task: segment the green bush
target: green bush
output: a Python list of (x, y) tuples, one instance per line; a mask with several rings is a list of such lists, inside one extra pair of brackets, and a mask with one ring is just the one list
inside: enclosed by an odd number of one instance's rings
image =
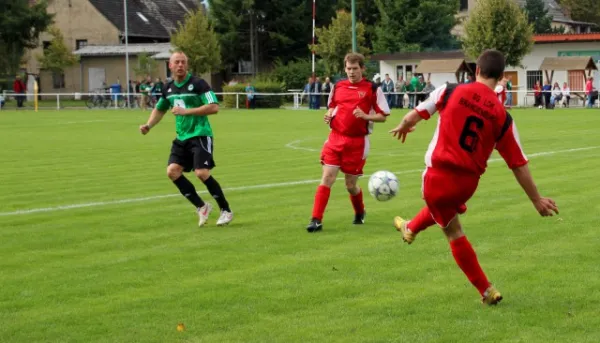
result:
[[(285, 91), (281, 83), (275, 81), (263, 80), (250, 83), (254, 86), (256, 93), (281, 93)], [(280, 108), (284, 102), (284, 96), (267, 96), (255, 95), (255, 103), (257, 108)], [(245, 108), (246, 98), (245, 91), (246, 83), (240, 83), (232, 86), (226, 85), (223, 86), (223, 92), (228, 93), (226, 92), (245, 93), (239, 95), (239, 104), (240, 108)], [(236, 94), (227, 94), (223, 96), (223, 105), (229, 108), (236, 108)]]
[[(286, 90), (291, 89), (304, 89), (304, 87), (307, 83), (308, 78), (312, 75), (312, 64), (311, 60), (298, 60), (287, 63), (289, 64), (285, 65), (280, 62), (277, 62), (273, 71), (273, 75), (277, 80), (281, 82)], [(317, 76), (321, 78), (321, 82), (324, 82), (326, 75), (325, 68), (319, 61), (315, 66), (315, 72)]]

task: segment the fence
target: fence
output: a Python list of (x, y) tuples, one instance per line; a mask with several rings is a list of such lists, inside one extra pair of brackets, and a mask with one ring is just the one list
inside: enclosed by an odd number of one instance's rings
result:
[[(153, 94), (149, 97), (143, 97), (138, 93), (103, 93), (95, 92), (91, 93), (38, 93), (38, 109), (104, 109), (153, 108), (159, 94)], [(328, 94), (322, 93), (305, 93), (294, 90), (286, 93), (254, 93), (256, 108), (276, 108), (299, 109), (313, 108), (310, 103), (312, 97), (317, 97), (318, 108), (326, 108)], [(409, 108), (426, 99), (427, 93), (386, 93), (392, 108)], [(222, 92), (216, 94), (222, 107), (239, 109), (248, 107), (247, 93)], [(514, 107), (529, 107), (537, 105), (533, 91), (529, 90), (510, 91), (514, 99), (512, 105)], [(583, 91), (571, 91), (570, 102), (570, 107), (584, 107), (586, 103), (586, 97)], [(16, 108), (15, 93), (4, 91), (2, 95), (4, 102), (3, 109)], [(595, 90), (594, 97), (594, 106), (600, 107), (600, 97)], [(33, 108), (33, 101), (25, 101), (24, 108)], [(29, 100), (34, 94), (22, 94)]]

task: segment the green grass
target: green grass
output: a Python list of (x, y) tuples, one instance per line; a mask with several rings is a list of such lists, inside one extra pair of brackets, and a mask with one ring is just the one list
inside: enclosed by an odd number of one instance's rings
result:
[[(379, 203), (366, 196), (367, 222), (364, 226), (351, 226), (352, 210), (341, 181), (334, 185), (322, 232), (310, 236), (304, 229), (310, 216), (316, 183), (273, 185), (320, 178), (319, 149), (328, 132), (320, 112), (283, 110), (261, 111), (224, 111), (211, 118), (215, 132), (215, 175), (225, 190), (236, 216), (230, 227), (217, 228), (214, 214), (208, 227), (198, 228), (194, 209), (181, 197), (164, 172), (174, 130), (173, 117), (169, 116), (147, 136), (139, 135), (138, 127), (148, 116), (140, 111), (0, 111), (0, 190), (0, 342), (529, 342), (600, 342), (600, 234), (600, 177), (600, 111), (581, 110), (513, 110), (525, 152), (531, 156), (531, 168), (542, 193), (555, 199), (561, 210), (559, 217), (540, 218), (502, 161), (491, 162), (462, 222), (488, 276), (504, 294), (505, 300), (495, 308), (482, 307), (477, 293), (455, 264), (443, 235), (436, 227), (423, 232), (412, 246), (404, 245), (391, 225), (393, 215), (413, 216), (421, 208), (419, 171), (435, 122), (424, 122), (403, 146), (386, 134), (404, 114), (396, 110), (387, 123), (376, 125), (366, 174), (382, 169), (396, 171), (401, 183), (401, 194), (389, 202)], [(95, 206), (58, 210), (53, 207), (102, 202)], [(186, 324), (186, 332), (175, 331), (179, 322)], [(138, 198), (136, 202), (114, 203), (120, 200)], [(48, 211), (14, 213), (44, 208)], [(244, 189), (256, 185), (270, 185), (262, 188)], [(366, 188), (366, 177), (359, 183)]]

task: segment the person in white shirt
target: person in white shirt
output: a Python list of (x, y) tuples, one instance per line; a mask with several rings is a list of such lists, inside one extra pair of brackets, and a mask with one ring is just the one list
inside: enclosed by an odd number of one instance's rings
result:
[(569, 107), (570, 97), (570, 89), (566, 81), (563, 83), (562, 94), (563, 95), (562, 104), (566, 106), (564, 107)]
[(562, 100), (563, 95), (560, 86), (558, 83), (559, 82), (555, 82), (552, 90), (551, 97), (551, 104), (552, 108), (554, 108), (557, 102)]

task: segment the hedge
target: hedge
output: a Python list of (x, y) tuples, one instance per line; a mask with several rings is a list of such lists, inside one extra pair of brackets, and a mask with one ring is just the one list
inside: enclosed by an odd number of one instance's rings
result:
[[(284, 96), (273, 96), (271, 95), (267, 96), (255, 95), (255, 103), (257, 108), (280, 108), (284, 102)], [(260, 82), (252, 83), (256, 93), (283, 93), (284, 90), (280, 82), (268, 82), (262, 81)], [(246, 83), (240, 83), (232, 86), (226, 85), (223, 86), (223, 92), (228, 93), (226, 92), (244, 93), (239, 95), (240, 107), (241, 108), (245, 107), (246, 99), (245, 91)], [(223, 104), (229, 108), (236, 108), (236, 94), (225, 94), (223, 97)]]

